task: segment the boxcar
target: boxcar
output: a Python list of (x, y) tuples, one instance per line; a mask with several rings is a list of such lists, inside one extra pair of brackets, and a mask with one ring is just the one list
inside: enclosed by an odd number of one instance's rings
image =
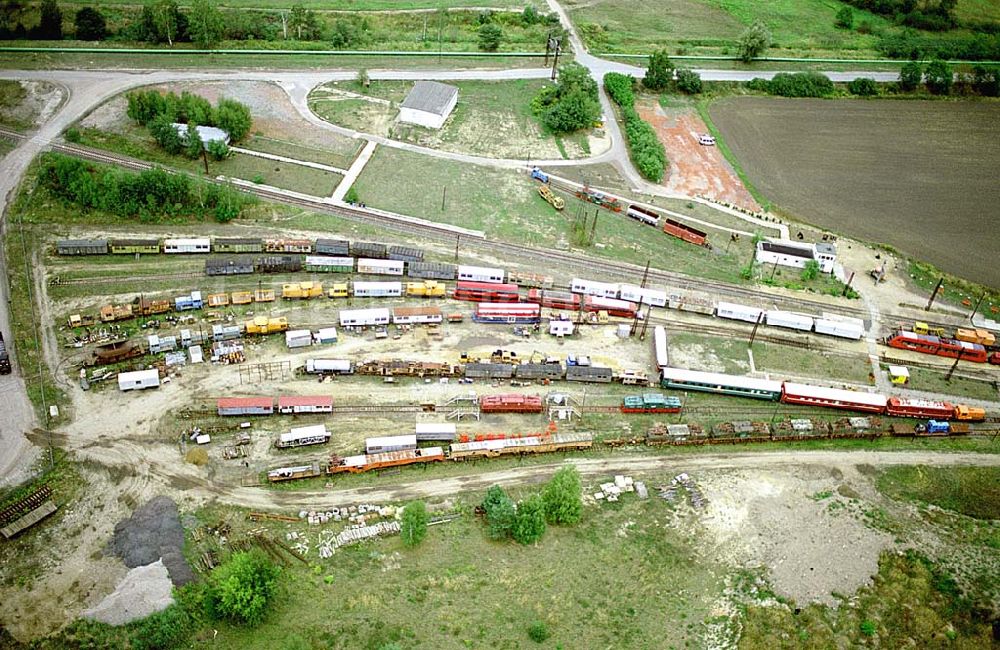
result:
[(703, 246), (707, 244), (707, 233), (696, 229), (669, 218), (667, 218), (662, 229), (666, 233), (683, 240), (696, 245)]
[(628, 217), (635, 219), (641, 222), (652, 226), (656, 226), (659, 224), (660, 216), (653, 211), (638, 205), (630, 204), (627, 209), (626, 213)]
[(226, 257), (224, 258), (208, 258), (205, 262), (205, 274), (209, 276), (222, 276), (231, 275), (250, 274), (254, 273), (254, 260), (250, 257)]
[(317, 254), (341, 257), (350, 255), (350, 242), (346, 240), (324, 239), (316, 239), (315, 251)]
[(410, 262), (407, 266), (407, 273), (410, 277), (431, 279), (452, 280), (456, 279), (456, 266), (449, 264), (429, 262)]
[(70, 255), (74, 256), (108, 254), (108, 241), (103, 239), (97, 239), (95, 240), (63, 240), (57, 241), (56, 247), (58, 255)]
[(354, 267), (354, 258), (350, 257), (314, 256), (305, 256), (304, 269), (309, 272), (344, 272), (349, 273), (353, 271)]
[(597, 383), (610, 383), (613, 378), (613, 373), (611, 368), (595, 366), (585, 366), (574, 365), (566, 367), (566, 380), (571, 381)]
[(263, 251), (263, 240), (259, 238), (216, 238), (213, 242), (213, 251), (218, 252), (247, 253), (258, 253)]
[(402, 246), (390, 246), (387, 251), (388, 259), (393, 260), (397, 260), (407, 262), (419, 262), (423, 260), (424, 254), (422, 250), (414, 248)]
[(160, 241), (156, 239), (114, 239), (109, 242), (109, 249), (112, 254), (158, 254), (161, 250)]
[(389, 275), (403, 275), (404, 267), (404, 261), (394, 260), (363, 258), (358, 258), (356, 269), (358, 273), (368, 274)]
[(265, 252), (292, 253), (311, 253), (313, 245), (311, 241), (306, 239), (265, 239), (263, 243)]
[(519, 379), (541, 379), (558, 380), (562, 378), (564, 373), (563, 366), (559, 363), (527, 363), (515, 366), (515, 376)]
[(495, 363), (470, 363), (465, 365), (464, 371), (465, 377), (472, 379), (482, 378), (485, 379), (510, 379), (513, 375), (513, 366), (509, 364)]
[(350, 255), (355, 257), (375, 259), (386, 259), (388, 254), (387, 248), (386, 244), (369, 242), (351, 242), (350, 247)]
[(263, 273), (278, 273), (297, 272), (302, 270), (302, 259), (297, 256), (285, 255), (283, 256), (264, 256), (256, 259), (255, 264), (255, 271)]

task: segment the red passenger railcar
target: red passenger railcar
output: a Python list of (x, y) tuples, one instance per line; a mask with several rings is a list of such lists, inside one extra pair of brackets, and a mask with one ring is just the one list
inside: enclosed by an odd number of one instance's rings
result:
[(518, 285), (512, 284), (504, 284), (466, 281), (457, 282), (453, 295), (453, 299), (480, 302), (518, 302), (520, 298)]
[(955, 406), (948, 402), (896, 397), (889, 397), (886, 412), (891, 416), (930, 418), (937, 419), (950, 419), (954, 417), (955, 411)]
[(544, 307), (557, 309), (576, 310), (580, 309), (580, 304), (581, 296), (569, 292), (534, 289), (530, 289), (527, 298), (528, 302), (539, 304)]

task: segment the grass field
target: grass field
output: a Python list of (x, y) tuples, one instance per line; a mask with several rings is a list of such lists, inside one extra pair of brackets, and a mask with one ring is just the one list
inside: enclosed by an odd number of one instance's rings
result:
[(948, 272), (993, 286), (1000, 286), (1000, 272), (995, 265), (981, 263), (983, 252), (1000, 246), (1000, 234), (994, 229), (982, 227), (991, 207), (1000, 203), (1000, 186), (995, 182), (994, 171), (1000, 164), (1000, 104), (989, 102), (794, 100), (771, 98), (733, 98), (716, 101), (709, 108), (713, 120), (756, 188), (780, 208), (802, 220), (850, 236), (891, 245), (909, 255), (925, 259)]
[[(959, 376), (953, 376), (950, 382), (945, 380), (946, 373), (922, 368), (910, 368), (910, 382), (909, 387), (916, 390), (928, 391), (977, 399), (994, 401), (998, 400), (998, 393), (995, 383), (964, 378)], [(976, 366), (981, 364), (969, 364), (965, 369)], [(961, 365), (958, 372), (962, 371)]]
[[(457, 163), (393, 149), (379, 147), (355, 185), (361, 200), (371, 206), (432, 220), (485, 231), (489, 237), (533, 245), (570, 249), (573, 218), (584, 205), (570, 198), (564, 211), (556, 212), (538, 196), (535, 185), (526, 174)], [(650, 260), (653, 266), (718, 279), (738, 281), (738, 261), (749, 257), (750, 242), (742, 242), (727, 253), (692, 246), (636, 222), (606, 211), (599, 211), (594, 241), (604, 247), (593, 246), (588, 252), (600, 256), (640, 264)], [(589, 219), (593, 219), (595, 206), (585, 209)]]
[[(414, 82), (376, 81), (367, 89), (363, 89), (355, 82), (335, 82), (318, 87), (310, 93), (309, 104), (311, 109), (325, 120), (341, 126), (437, 149), (500, 158), (530, 159), (577, 158), (589, 154), (586, 134), (575, 134), (561, 140), (548, 133), (530, 110), (531, 99), (549, 82), (543, 80), (514, 80), (499, 82), (469, 81), (451, 82), (459, 88), (459, 100), (452, 114), (441, 129), (430, 129), (396, 121), (398, 106), (412, 87)], [(390, 105), (342, 94), (341, 92), (356, 93), (391, 102)]]
[(930, 504), (975, 518), (1000, 520), (1000, 469), (993, 467), (986, 468), (972, 467), (938, 468), (918, 466), (900, 466), (883, 469), (878, 478), (878, 488), (891, 497)]
[[(530, 4), (541, 8), (545, 4), (536, 0), (221, 0), (216, 4), (220, 7), (251, 8), (270, 10), (289, 9), (296, 4), (315, 11), (391, 11), (436, 10), (442, 8), (477, 8), (482, 7), (515, 9), (519, 10)], [(134, 0), (102, 0), (101, 6), (109, 5), (136, 6)], [(59, 4), (74, 5), (88, 5), (87, 0), (66, 0)], [(187, 0), (178, 3), (182, 9), (189, 9), (192, 3)]]
[(319, 163), (343, 169), (349, 168), (362, 144), (360, 141), (345, 141), (329, 139), (327, 150), (259, 135), (254, 135), (238, 146), (242, 148), (278, 155), (295, 159)]

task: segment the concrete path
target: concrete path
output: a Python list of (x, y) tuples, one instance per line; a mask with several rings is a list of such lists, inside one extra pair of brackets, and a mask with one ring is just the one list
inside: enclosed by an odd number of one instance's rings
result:
[(344, 177), (335, 189), (331, 199), (336, 202), (342, 202), (346, 194), (355, 182), (372, 156), (377, 146), (375, 142), (369, 141), (365, 146), (351, 165), (349, 170), (346, 171)]
[(246, 149), (238, 147), (230, 147), (230, 151), (265, 159), (288, 163), (335, 173), (342, 175), (346, 174), (347, 170), (309, 161), (300, 160), (274, 154)]

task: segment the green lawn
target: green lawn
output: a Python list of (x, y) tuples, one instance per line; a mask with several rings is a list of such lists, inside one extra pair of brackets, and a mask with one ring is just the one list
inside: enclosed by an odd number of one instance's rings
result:
[(324, 164), (343, 169), (347, 169), (353, 161), (362, 145), (360, 141), (344, 138), (328, 138), (325, 143), (327, 147), (323, 149), (253, 134), (247, 141), (240, 143), (240, 147), (247, 149), (278, 155), (295, 159)]
[[(924, 368), (910, 368), (910, 380), (909, 387), (916, 390), (927, 391), (976, 399), (998, 401), (998, 391), (996, 385), (992, 382), (965, 378), (958, 376), (953, 376), (950, 382), (945, 380), (946, 373)], [(975, 367), (980, 364), (960, 364), (958, 372), (965, 368)]]
[(1000, 467), (966, 467), (940, 468), (920, 466), (899, 466), (883, 469), (878, 476), (878, 488), (892, 498), (927, 503), (979, 519), (1000, 520)]
[[(544, 8), (544, 3), (537, 0), (219, 0), (217, 6), (237, 8), (288, 9), (297, 4), (308, 9), (323, 11), (364, 11), (409, 10), (451, 8), (486, 7), (520, 9), (529, 4)], [(102, 9), (108, 5), (136, 6), (134, 0), (102, 0), (101, 5)], [(92, 5), (86, 0), (65, 0), (59, 4), (74, 5)], [(189, 9), (192, 3), (188, 0), (183, 0), (177, 4), (182, 8)]]
[[(361, 200), (371, 206), (439, 222), (485, 231), (489, 237), (532, 245), (570, 249), (572, 223), (579, 213), (592, 221), (597, 208), (567, 196), (566, 210), (558, 213), (538, 196), (536, 183), (523, 173), (462, 164), (383, 147), (377, 150), (355, 185)], [(750, 256), (750, 241), (734, 244), (728, 254), (719, 248), (712, 251), (685, 243), (620, 215), (601, 210), (598, 214), (595, 243), (603, 245), (588, 247), (588, 254), (640, 264), (650, 261), (652, 266), (721, 280), (738, 281), (738, 262)]]

